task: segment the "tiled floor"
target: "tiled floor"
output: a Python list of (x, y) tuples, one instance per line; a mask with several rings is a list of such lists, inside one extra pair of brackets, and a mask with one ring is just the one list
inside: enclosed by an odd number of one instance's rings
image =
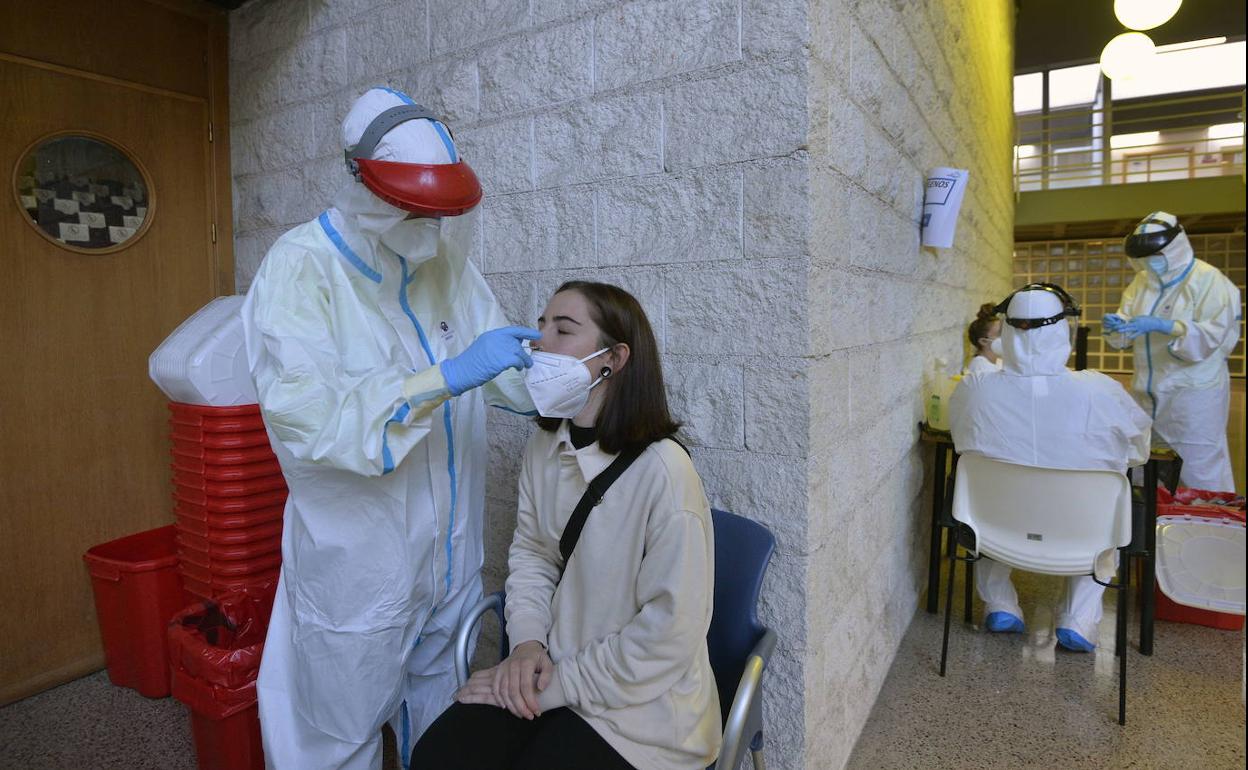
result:
[[(1137, 653), (1134, 607), (1131, 614), (1127, 726), (1117, 725), (1117, 665), (1112, 649), (1115, 619), (1113, 591), (1106, 591), (1106, 612), (1099, 631), (1103, 646), (1089, 655), (1057, 650), (1053, 637), (1053, 611), (1064, 585), (1059, 578), (1014, 573), (1028, 627), (1025, 635), (995, 635), (961, 623), (961, 586), (956, 586), (947, 678), (938, 677), (943, 615), (916, 614), (848, 766), (855, 769), (900, 768), (1159, 768), (1244, 768), (1243, 633), (1158, 621), (1153, 657)], [(979, 624), (983, 606), (975, 600), (975, 623)]]

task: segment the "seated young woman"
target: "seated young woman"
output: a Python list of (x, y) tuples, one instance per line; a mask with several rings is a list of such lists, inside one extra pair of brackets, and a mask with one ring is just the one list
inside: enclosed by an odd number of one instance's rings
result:
[[(657, 344), (648, 319), (636, 299), (617, 286), (572, 281), (560, 287), (542, 314), (527, 383), (541, 417), (524, 454), (520, 476), (517, 525), (510, 550), (505, 613), (511, 652), (498, 666), (473, 673), (453, 704), (422, 736), (411, 755), (411, 767), (444, 770), (557, 770), (564, 768), (687, 770), (707, 767), (718, 755), (721, 725), (718, 696), (705, 642), (713, 601), (713, 533), (708, 501), (688, 453), (670, 437), (679, 426), (668, 412)], [(566, 526), (591, 481), (621, 454), (642, 450), (589, 513), (573, 551), (565, 562), (559, 545)]]

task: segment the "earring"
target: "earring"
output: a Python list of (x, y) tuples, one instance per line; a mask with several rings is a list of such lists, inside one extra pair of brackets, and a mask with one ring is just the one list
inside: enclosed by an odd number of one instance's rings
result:
[(605, 366), (601, 369), (600, 376), (605, 379), (611, 377), (612, 373), (612, 369), (608, 366)]

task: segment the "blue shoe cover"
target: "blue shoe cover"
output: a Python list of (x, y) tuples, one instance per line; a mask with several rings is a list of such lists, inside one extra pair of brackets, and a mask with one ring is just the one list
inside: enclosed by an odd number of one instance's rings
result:
[(985, 626), (990, 632), (997, 633), (1022, 633), (1025, 627), (1022, 619), (1008, 612), (992, 612), (985, 619)]
[(1056, 634), (1059, 645), (1068, 650), (1075, 652), (1090, 652), (1095, 649), (1095, 645), (1076, 632), (1071, 629), (1065, 628), (1057, 628)]

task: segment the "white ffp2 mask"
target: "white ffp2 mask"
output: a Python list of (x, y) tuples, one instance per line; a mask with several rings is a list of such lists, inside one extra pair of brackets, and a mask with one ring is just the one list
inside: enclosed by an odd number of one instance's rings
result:
[(990, 344), (990, 350), (993, 354), (995, 356), (999, 358), (1003, 355), (1003, 344), (1000, 337), (997, 337), (992, 340)]
[(604, 348), (582, 359), (566, 355), (537, 351), (531, 353), (533, 366), (526, 370), (525, 379), (526, 388), (539, 414), (544, 417), (555, 418), (571, 418), (582, 412), (588, 400), (590, 391), (605, 378), (594, 379), (585, 363), (610, 349)]

